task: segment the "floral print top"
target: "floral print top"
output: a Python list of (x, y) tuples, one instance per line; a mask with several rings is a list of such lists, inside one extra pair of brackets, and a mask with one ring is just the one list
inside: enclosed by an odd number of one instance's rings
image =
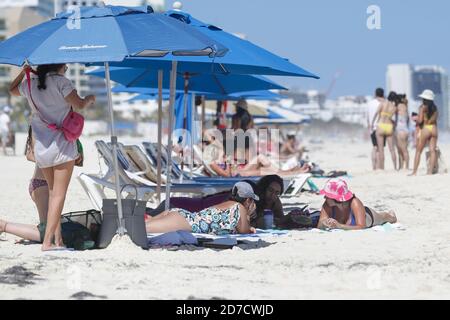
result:
[(235, 234), (240, 216), (239, 207), (239, 203), (236, 204), (227, 209), (218, 209), (214, 207), (207, 208), (201, 211), (192, 213), (186, 210), (177, 208), (170, 211), (176, 211), (185, 218), (191, 226), (192, 230), (192, 233), (198, 233), (218, 235)]

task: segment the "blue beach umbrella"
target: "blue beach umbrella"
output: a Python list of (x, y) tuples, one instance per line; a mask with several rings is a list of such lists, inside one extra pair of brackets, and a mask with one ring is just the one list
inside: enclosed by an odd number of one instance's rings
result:
[[(213, 93), (227, 95), (234, 93), (258, 90), (281, 89), (285, 89), (284, 87), (267, 78), (260, 76), (232, 74), (189, 74), (188, 91)], [(147, 69), (111, 67), (110, 71), (111, 79), (112, 80), (126, 87), (141, 88), (158, 88), (158, 75), (151, 70)], [(186, 88), (185, 86), (185, 74), (178, 74), (177, 79), (176, 90), (184, 91)], [(105, 68), (99, 68), (95, 70), (87, 72), (86, 74), (99, 77), (105, 77)], [(167, 77), (163, 78), (162, 89), (168, 89), (170, 84)]]
[(253, 74), (270, 75), (318, 78), (318, 76), (292, 63), (288, 60), (272, 53), (248, 41), (226, 32), (216, 26), (204, 23), (181, 11), (166, 11), (167, 16), (193, 27), (204, 35), (216, 40), (229, 49), (226, 55), (222, 57), (216, 57), (213, 62), (202, 57), (175, 57), (168, 55), (161, 59), (156, 60), (151, 58), (133, 57), (113, 66), (144, 68), (150, 67), (156, 70), (170, 68), (170, 64), (172, 60), (178, 61), (177, 70), (182, 73), (187, 72), (226, 74), (230, 73), (235, 74)]
[[(104, 63), (111, 127), (111, 138), (114, 162), (116, 196), (117, 196), (119, 220), (119, 234), (124, 235), (123, 218), (120, 190), (117, 157), (117, 138), (115, 134), (109, 71), (109, 63), (121, 61), (128, 57), (154, 57), (192, 55), (199, 55), (211, 57), (224, 54), (228, 50), (216, 41), (210, 39), (191, 27), (181, 22), (161, 14), (155, 14), (150, 7), (137, 7), (104, 6), (100, 7), (80, 7), (78, 12), (73, 14), (67, 13), (60, 14), (55, 18), (26, 30), (0, 43), (0, 64), (7, 64), (21, 66), (25, 64), (35, 65), (46, 64), (73, 63)], [(171, 73), (175, 82), (175, 72)], [(172, 64), (176, 68), (176, 61)]]
[(69, 63), (98, 63), (123, 61), (127, 57), (141, 57), (150, 56), (154, 57), (188, 55), (198, 55), (209, 56), (225, 54), (227, 49), (217, 42), (210, 39), (199, 32), (194, 28), (187, 28), (185, 23), (180, 22), (174, 23), (174, 20), (162, 14), (152, 13), (151, 7), (133, 7), (108, 6), (104, 7), (80, 7), (80, 13), (75, 20), (75, 15), (70, 13), (62, 13), (53, 19), (30, 28), (0, 43), (0, 64), (8, 64), (21, 66), (27, 63), (31, 65)]

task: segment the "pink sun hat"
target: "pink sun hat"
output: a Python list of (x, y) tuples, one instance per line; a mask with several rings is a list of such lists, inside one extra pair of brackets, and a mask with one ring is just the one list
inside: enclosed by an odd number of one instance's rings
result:
[(335, 200), (339, 202), (344, 202), (348, 201), (353, 198), (354, 195), (349, 189), (346, 181), (342, 179), (338, 178), (334, 179), (331, 179), (327, 182), (325, 186), (320, 192), (321, 195), (325, 195), (327, 197)]

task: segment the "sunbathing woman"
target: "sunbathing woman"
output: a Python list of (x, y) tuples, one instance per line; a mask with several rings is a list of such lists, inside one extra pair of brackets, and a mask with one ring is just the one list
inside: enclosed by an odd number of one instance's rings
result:
[(430, 90), (425, 90), (419, 97), (423, 99), (423, 103), (419, 110), (418, 123), (421, 127), (418, 137), (418, 142), (416, 148), (413, 173), (410, 175), (417, 175), (421, 155), (427, 143), (429, 143), (430, 155), (430, 164), (426, 173), (430, 175), (434, 173), (434, 169), (437, 164), (437, 151), (436, 153), (438, 134), (437, 123), (438, 113), (437, 108), (434, 102), (434, 93)]
[(196, 233), (214, 234), (218, 235), (239, 233), (242, 234), (254, 233), (255, 229), (250, 226), (250, 217), (256, 208), (255, 201), (259, 200), (251, 185), (245, 182), (239, 182), (232, 188), (232, 195), (230, 200), (203, 210), (198, 212), (193, 213), (183, 209), (171, 209), (162, 213), (155, 217), (149, 217), (146, 223), (146, 230), (150, 233), (163, 233), (181, 230)]
[(216, 160), (210, 163), (210, 167), (218, 176), (227, 177), (231, 177), (240, 176), (245, 177), (270, 175), (275, 174), (290, 177), (300, 174), (309, 172), (311, 169), (307, 163), (302, 166), (295, 166), (294, 168), (287, 170), (282, 170), (274, 165), (267, 157), (261, 154), (252, 157), (250, 150), (250, 143), (246, 139), (244, 150), (237, 148), (234, 151), (234, 160), (229, 159), (225, 152), (226, 148), (225, 143)]
[(395, 150), (394, 145), (394, 126), (393, 117), (396, 112), (395, 102), (397, 98), (396, 92), (391, 92), (388, 97), (388, 100), (384, 103), (380, 104), (380, 106), (372, 122), (372, 126), (378, 121), (376, 133), (377, 139), (378, 149), (378, 169), (384, 170), (385, 166), (384, 165), (385, 161), (384, 148), (385, 139), (387, 140), (389, 149), (391, 153), (392, 158), (394, 165), (394, 169), (397, 169), (397, 162)]
[(394, 211), (379, 213), (369, 208), (364, 206), (362, 202), (349, 190), (346, 182), (341, 179), (331, 179), (326, 184), (324, 188), (320, 193), (325, 196), (325, 201), (322, 207), (318, 225), (318, 229), (331, 229), (354, 230), (359, 230), (387, 223), (396, 223), (397, 219)]

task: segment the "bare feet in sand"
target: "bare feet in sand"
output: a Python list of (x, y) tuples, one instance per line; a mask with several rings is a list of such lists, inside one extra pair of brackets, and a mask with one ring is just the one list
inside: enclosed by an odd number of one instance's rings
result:
[(397, 222), (397, 218), (395, 212), (393, 210), (389, 210), (391, 211), (387, 212), (385, 216), (387, 221), (388, 222), (392, 224), (398, 223)]
[(3, 220), (0, 220), (0, 236), (4, 231), (5, 233), (7, 222)]

